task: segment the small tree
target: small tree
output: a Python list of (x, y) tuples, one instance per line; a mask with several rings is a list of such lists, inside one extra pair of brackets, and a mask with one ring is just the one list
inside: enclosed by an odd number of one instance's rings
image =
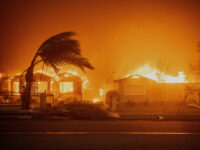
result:
[(156, 60), (156, 74), (158, 81), (158, 82), (162, 83), (166, 82), (166, 76), (169, 70), (170, 63), (169, 63), (164, 59), (160, 58)]
[(189, 65), (191, 72), (195, 77), (196, 78), (198, 79), (200, 76), (200, 42), (198, 42), (197, 45), (197, 51), (196, 49), (197, 56), (196, 54), (197, 59), (196, 59), (191, 63), (189, 64), (190, 66)]
[(166, 97), (165, 93), (166, 87), (161, 83), (165, 83), (167, 78), (167, 74), (169, 71), (170, 64), (169, 61), (164, 58), (160, 58), (156, 60), (156, 64), (155, 65), (156, 69), (156, 73), (157, 79), (159, 83), (156, 86), (155, 93), (154, 97), (155, 96), (156, 107), (158, 110), (159, 112), (159, 107), (163, 101)]
[[(64, 32), (53, 36), (48, 39), (40, 46), (31, 62), (30, 66), (21, 74), (20, 81), (20, 85), (24, 85), (24, 89), (21, 94), (22, 105), (22, 109), (29, 109), (30, 102), (31, 98), (31, 91), (33, 80), (33, 78), (34, 66), (39, 63), (42, 62), (46, 65), (53, 68), (56, 73), (59, 71), (58, 66), (61, 65), (70, 64), (74, 65), (78, 67), (84, 71), (84, 67), (91, 69), (93, 69), (93, 67), (86, 58), (82, 57), (81, 54), (80, 46), (78, 41), (71, 38), (71, 37), (77, 33), (74, 32)], [(22, 79), (22, 77), (25, 73), (25, 78), (26, 84), (23, 84)]]

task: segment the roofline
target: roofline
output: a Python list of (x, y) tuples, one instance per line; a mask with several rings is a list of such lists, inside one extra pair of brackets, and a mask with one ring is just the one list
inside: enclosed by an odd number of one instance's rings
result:
[(156, 81), (155, 80), (148, 78), (138, 74), (132, 74), (134, 75), (130, 75), (127, 77), (123, 78), (114, 80), (114, 81), (118, 81), (127, 79), (132, 77), (133, 76), (140, 76), (138, 77), (142, 78), (154, 81), (155, 83)]

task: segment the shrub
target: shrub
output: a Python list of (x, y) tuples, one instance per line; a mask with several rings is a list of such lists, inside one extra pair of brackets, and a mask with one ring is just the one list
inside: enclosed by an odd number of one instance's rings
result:
[(56, 106), (52, 107), (47, 107), (45, 110), (46, 114), (52, 116), (69, 116), (69, 111), (60, 106)]
[(106, 111), (102, 109), (97, 105), (89, 103), (78, 102), (74, 102), (74, 103), (65, 104), (64, 106), (68, 111), (69, 109), (69, 114), (72, 118), (76, 119), (91, 120), (106, 120), (111, 119), (111, 118)]

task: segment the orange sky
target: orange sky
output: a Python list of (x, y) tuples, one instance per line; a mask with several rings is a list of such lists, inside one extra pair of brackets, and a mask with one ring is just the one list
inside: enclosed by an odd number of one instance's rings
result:
[(189, 60), (193, 59), (196, 44), (200, 39), (200, 2), (196, 0), (109, 0), (45, 0), (1, 0), (0, 9), (0, 17), (1, 21), (0, 36), (1, 51), (0, 60), (0, 72), (6, 72), (11, 73), (16, 72), (20, 72), (27, 67), (40, 44), (49, 37), (60, 32), (67, 31), (74, 31), (78, 33), (77, 39), (80, 41), (83, 55), (88, 58), (95, 67), (95, 71), (87, 71), (89, 77), (96, 77), (105, 81), (109, 79), (114, 74), (125, 74), (129, 71), (148, 62), (152, 64), (159, 58), (166, 58), (172, 62), (171, 70), (170, 74), (174, 74), (180, 71), (187, 71)]

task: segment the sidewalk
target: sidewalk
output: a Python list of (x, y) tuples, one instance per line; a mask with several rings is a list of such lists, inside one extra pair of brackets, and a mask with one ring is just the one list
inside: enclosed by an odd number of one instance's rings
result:
[[(200, 108), (199, 108), (195, 106), (188, 106), (178, 111), (171, 111), (165, 112), (167, 111), (161, 112), (154, 112), (141, 107), (134, 107), (131, 109), (127, 109), (127, 111), (123, 110), (117, 112), (120, 116), (121, 117), (116, 120), (153, 120), (157, 121), (167, 120), (194, 121), (200, 121)], [(44, 113), (35, 111), (36, 110), (21, 110), (21, 106), (0, 106), (0, 120), (69, 120), (69, 118), (67, 117), (53, 116), (48, 116)]]
[[(133, 113), (127, 112), (121, 112), (117, 114), (121, 115), (119, 116), (121, 117), (117, 120), (156, 120), (154, 121), (160, 120), (158, 121), (166, 120), (170, 120), (191, 121), (200, 121), (200, 114), (187, 113), (183, 114), (167, 113), (139, 113), (131, 112)], [(1, 110), (0, 113), (0, 120), (44, 120), (68, 120), (70, 119), (66, 117), (54, 116), (47, 116), (44, 114), (37, 114), (31, 110), (14, 110), (16, 111), (10, 110)]]
[(179, 121), (177, 120), (184, 121), (200, 121), (200, 114), (192, 114), (188, 113), (184, 114), (166, 113), (156, 113), (158, 114), (152, 113), (132, 113), (132, 114), (124, 112), (125, 113), (119, 113), (121, 117), (121, 119), (126, 120), (161, 120), (159, 121), (166, 120), (172, 120), (172, 121), (174, 120)]

